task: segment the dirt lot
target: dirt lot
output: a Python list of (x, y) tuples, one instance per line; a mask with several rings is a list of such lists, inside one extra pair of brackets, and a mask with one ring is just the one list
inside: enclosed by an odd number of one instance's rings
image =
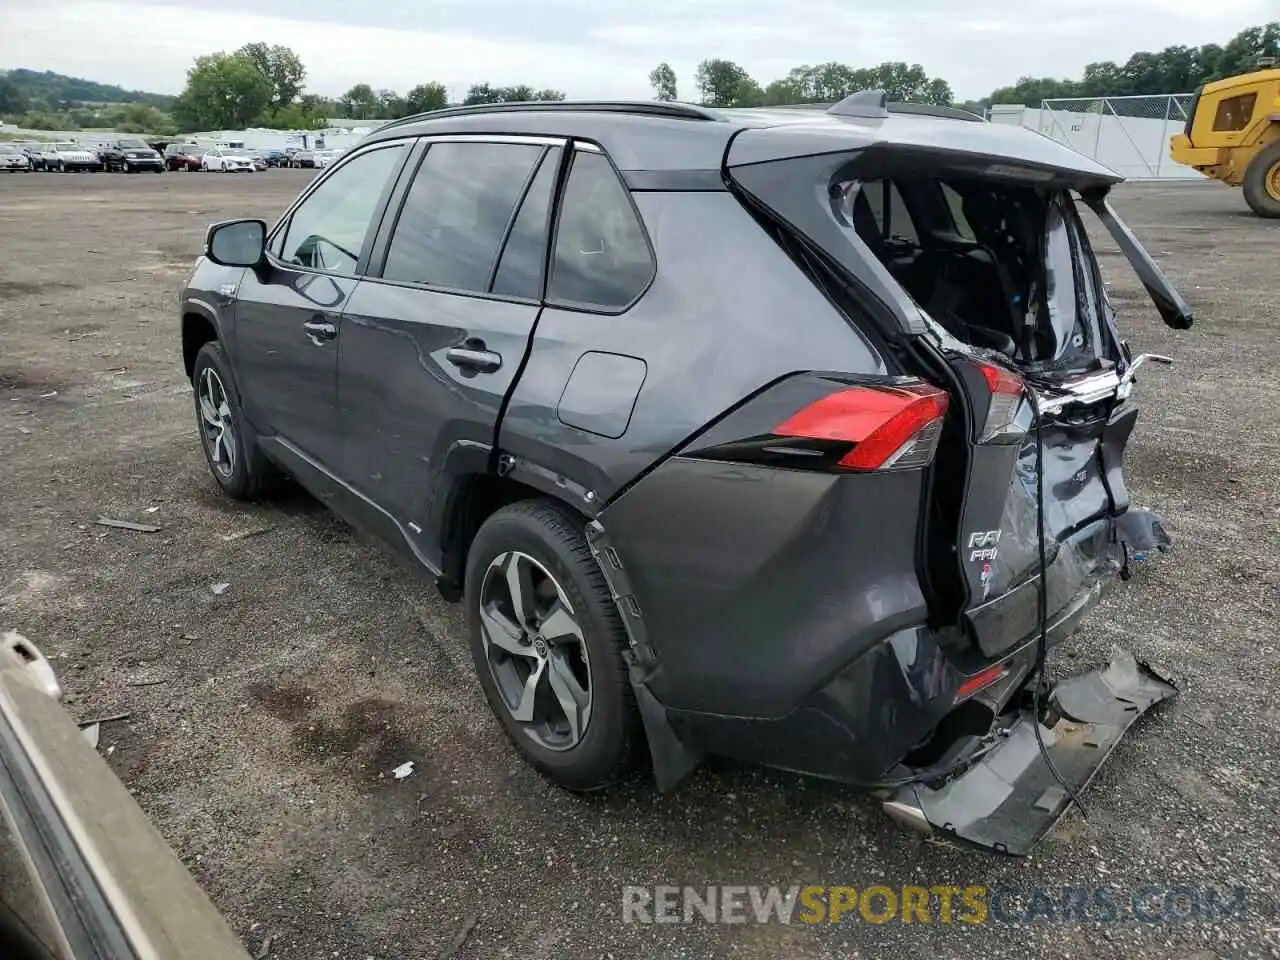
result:
[[(1197, 327), (1177, 334), (1162, 325), (1117, 253), (1103, 249), (1113, 295), (1135, 347), (1173, 355), (1177, 366), (1142, 377), (1144, 409), (1128, 460), (1135, 499), (1162, 512), (1178, 550), (1112, 593), (1054, 669), (1083, 670), (1120, 643), (1168, 668), (1183, 685), (1182, 698), (1143, 719), (1087, 794), (1088, 819), (1072, 813), (1029, 861), (1009, 860), (926, 841), (889, 823), (875, 805), (840, 787), (730, 764), (712, 764), (668, 798), (636, 781), (601, 799), (579, 800), (545, 785), (508, 748), (473, 679), (457, 610), (302, 494), (248, 509), (219, 497), (202, 457), (179, 354), (176, 297), (208, 222), (247, 214), (272, 218), (305, 183), (304, 172), (273, 171), (249, 177), (34, 175), (0, 178), (0, 562), (0, 626), (18, 627), (54, 658), (77, 717), (131, 710), (132, 720), (104, 728), (101, 749), (254, 953), (268, 935), (280, 958), (575, 957), (1280, 957), (1280, 913), (1273, 890), (1280, 868), (1276, 783), (1280, 778), (1280, 483), (1276, 388), (1280, 352), (1279, 225), (1249, 217), (1238, 193), (1208, 185), (1127, 186), (1116, 204), (1197, 308)], [(625, 926), (619, 921), (622, 884), (876, 884), (1115, 887), (1122, 898), (1142, 884), (1248, 887), (1247, 917), (1233, 922), (900, 925)], [(91, 525), (98, 514), (162, 524), (160, 533), (133, 533)], [(411, 759), (417, 774), (395, 783), (389, 770)]]

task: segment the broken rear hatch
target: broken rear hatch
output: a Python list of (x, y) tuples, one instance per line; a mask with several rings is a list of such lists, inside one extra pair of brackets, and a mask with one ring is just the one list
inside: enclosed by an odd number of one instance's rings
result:
[[(1191, 312), (1108, 204), (1105, 195), (1116, 177), (1106, 169), (1036, 134), (950, 120), (905, 118), (848, 120), (868, 145), (844, 152), (833, 149), (840, 132), (826, 121), (741, 132), (729, 152), (729, 172), (749, 201), (785, 225), (842, 274), (867, 312), (850, 320), (874, 326), (925, 377), (951, 394), (953, 409), (933, 467), (925, 520), (924, 578), (934, 627), (956, 632), (953, 656), (966, 672), (978, 672), (1024, 652), (1039, 633), (1040, 555), (1038, 489), (1042, 486), (1046, 634), (1050, 646), (1068, 635), (1133, 552), (1169, 545), (1157, 521), (1131, 508), (1122, 470), (1123, 453), (1138, 413), (1129, 396), (1136, 362), (1119, 332), (1076, 200), (1092, 209), (1126, 255), (1169, 326), (1189, 327)], [(1014, 708), (1015, 687), (990, 707), (1009, 727), (996, 753), (1012, 758), (1028, 727)], [(1086, 783), (1127, 725), (1098, 736), (1110, 746), (1070, 755), (1075, 780)], [(969, 838), (1001, 848), (1017, 847), (1020, 837), (978, 816)], [(803, 154), (807, 125), (822, 131), (809, 139), (824, 152)], [(1042, 773), (1021, 760), (1033, 785)], [(961, 140), (961, 152), (932, 145)], [(1055, 803), (1044, 829), (1062, 813)], [(1027, 811), (1027, 824), (1044, 819)], [(1021, 788), (1012, 802), (1028, 800)]]

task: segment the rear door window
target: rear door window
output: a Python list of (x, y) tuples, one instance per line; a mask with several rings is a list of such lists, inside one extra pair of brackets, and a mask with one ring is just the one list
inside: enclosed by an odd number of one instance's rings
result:
[(653, 276), (655, 265), (647, 238), (629, 195), (608, 159), (603, 154), (581, 150), (575, 153), (560, 208), (551, 275), (547, 295), (549, 300), (613, 311), (624, 309), (641, 295)]
[(541, 162), (536, 175), (525, 196), (502, 253), (491, 289), (494, 294), (532, 299), (541, 298), (543, 269), (546, 257), (550, 204), (556, 176), (560, 163), (561, 152), (559, 148), (548, 151)]
[(433, 143), (422, 162), (403, 204), (391, 238), (382, 275), (385, 280), (415, 283), (463, 291), (486, 292), (502, 242), (517, 206), (545, 148), (536, 144), (472, 142)]

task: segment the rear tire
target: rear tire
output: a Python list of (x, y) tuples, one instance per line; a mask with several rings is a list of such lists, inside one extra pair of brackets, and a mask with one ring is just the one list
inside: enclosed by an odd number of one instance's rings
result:
[(1246, 201), (1257, 216), (1268, 218), (1280, 218), (1280, 139), (1262, 148), (1247, 167), (1242, 186)]
[[(481, 526), (467, 555), (464, 598), (469, 639), (477, 674), (489, 705), (508, 737), (535, 769), (561, 787), (582, 793), (605, 788), (630, 772), (642, 755), (643, 735), (622, 651), (628, 646), (627, 634), (608, 587), (585, 539), (582, 518), (561, 504), (545, 499), (524, 500), (498, 510)], [(542, 679), (536, 681), (536, 719), (517, 721), (512, 703), (518, 701), (540, 658), (544, 662)], [(516, 563), (528, 576), (528, 602), (516, 607), (507, 572)], [(500, 611), (503, 623), (514, 624), (522, 639), (495, 643), (494, 611)], [(570, 688), (580, 708), (571, 722), (564, 704)], [(566, 630), (565, 612), (576, 633)], [(514, 645), (522, 651), (517, 656), (507, 653)]]
[(196, 419), (207, 463), (215, 480), (227, 495), (236, 500), (255, 500), (271, 492), (279, 481), (280, 473), (261, 452), (251, 428), (244, 417), (230, 365), (218, 341), (211, 341), (200, 348), (193, 365), (192, 380)]

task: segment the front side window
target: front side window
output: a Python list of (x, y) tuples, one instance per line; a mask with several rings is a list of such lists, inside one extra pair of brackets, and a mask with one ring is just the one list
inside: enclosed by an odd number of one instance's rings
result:
[(430, 147), (419, 168), (405, 200), (392, 235), (382, 275), (387, 280), (425, 284), (450, 289), (480, 292), (488, 291), (490, 276), (509, 223), (545, 147), (533, 144), (488, 143), (479, 141), (435, 143)]
[(354, 158), (325, 179), (298, 207), (290, 218), (277, 254), (286, 263), (347, 276), (353, 275), (370, 239), (370, 227), (387, 183), (401, 163), (404, 149), (403, 144), (375, 149)]
[(574, 156), (559, 215), (548, 298), (563, 302), (618, 310), (632, 303), (644, 290), (656, 269), (643, 227), (625, 189), (607, 158), (599, 153), (579, 151)]

